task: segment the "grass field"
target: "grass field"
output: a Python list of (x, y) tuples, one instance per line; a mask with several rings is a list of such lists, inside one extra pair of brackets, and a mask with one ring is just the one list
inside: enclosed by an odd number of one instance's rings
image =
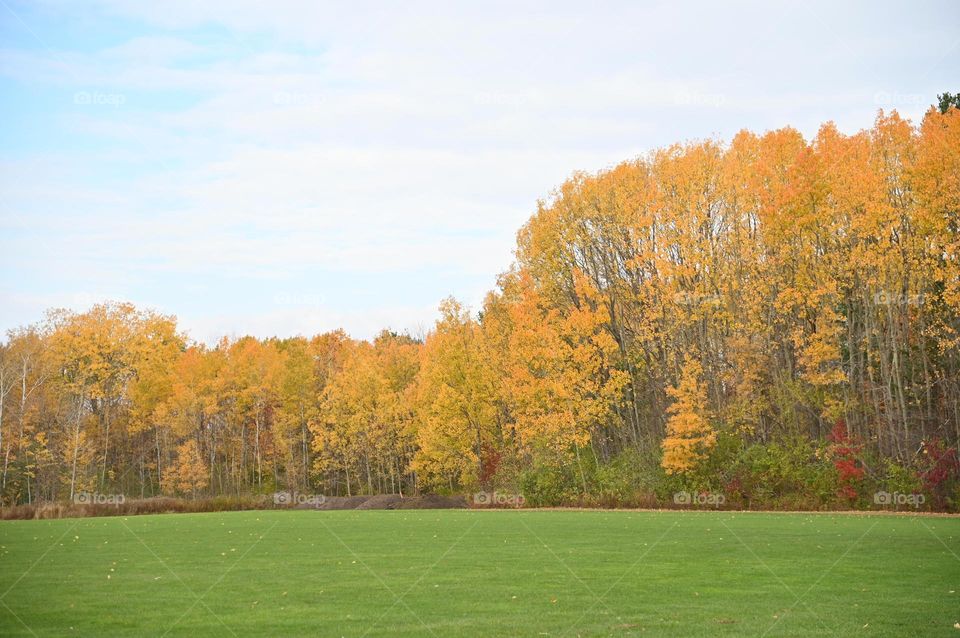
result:
[(554, 511), (260, 511), (109, 518), (1, 522), (0, 532), (0, 635), (339, 636), (532, 636), (657, 635), (882, 636), (960, 634), (960, 518), (705, 512)]

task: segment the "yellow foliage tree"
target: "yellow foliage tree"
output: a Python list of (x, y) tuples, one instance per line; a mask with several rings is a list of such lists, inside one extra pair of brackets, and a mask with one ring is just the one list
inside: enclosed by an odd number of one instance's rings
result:
[(511, 329), (503, 381), (511, 400), (511, 412), (515, 418), (519, 444), (528, 451), (532, 447), (553, 451), (557, 461), (591, 443), (591, 434), (612, 419), (612, 407), (618, 399), (627, 380), (626, 375), (612, 366), (618, 353), (616, 343), (605, 327), (608, 317), (603, 310), (594, 287), (579, 272), (573, 283), (578, 304), (564, 312), (552, 307), (538, 292), (529, 277), (520, 277), (514, 284), (518, 298), (510, 308)]
[(701, 382), (702, 366), (695, 358), (688, 356), (685, 361), (678, 385), (668, 389), (668, 394), (675, 400), (668, 409), (670, 416), (667, 425), (667, 433), (663, 443), (663, 453), (662, 466), (669, 475), (689, 472), (701, 462), (715, 443), (716, 435), (707, 417), (707, 392)]
[(413, 444), (412, 411), (412, 388), (418, 365), (418, 345), (412, 338), (383, 331), (372, 344), (364, 341), (349, 341), (343, 346), (340, 369), (332, 375), (323, 393), (319, 419), (311, 425), (314, 436), (315, 470), (344, 479), (348, 496), (357, 491), (369, 493), (386, 492), (403, 492), (403, 482)]
[(417, 433), (418, 448), (410, 467), (417, 473), (418, 481), (426, 487), (476, 486), (482, 477), (484, 450), (500, 447), (503, 435), (497, 409), (497, 381), (491, 367), (487, 344), (480, 326), (458, 302), (450, 298), (441, 305), (442, 316), (421, 350), (420, 374), (416, 401), (419, 426)]
[(195, 497), (198, 491), (206, 487), (209, 482), (209, 469), (195, 440), (189, 440), (178, 447), (177, 459), (173, 467), (169, 469), (163, 478), (163, 485), (166, 491), (172, 493), (189, 493)]

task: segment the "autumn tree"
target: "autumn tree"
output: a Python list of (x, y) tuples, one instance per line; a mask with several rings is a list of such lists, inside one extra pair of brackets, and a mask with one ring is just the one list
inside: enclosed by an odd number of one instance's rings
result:
[(480, 483), (486, 451), (500, 449), (503, 439), (503, 423), (498, 420), (497, 399), (497, 381), (491, 368), (485, 340), (480, 326), (458, 302), (449, 298), (440, 307), (441, 317), (421, 349), (420, 370), (416, 392), (416, 412), (419, 423), (416, 439), (418, 448), (411, 464), (419, 483), (428, 488), (472, 488)]
[(313, 425), (314, 449), (317, 455), (316, 469), (327, 476), (342, 477), (348, 495), (355, 493), (403, 492), (403, 485), (413, 448), (412, 410), (412, 389), (418, 366), (418, 344), (409, 337), (383, 332), (372, 342), (347, 342), (343, 348), (339, 370), (329, 379), (322, 396), (320, 419)]
[(675, 400), (668, 409), (670, 416), (667, 425), (667, 434), (663, 442), (663, 453), (662, 466), (668, 474), (679, 474), (691, 472), (701, 463), (716, 441), (716, 434), (710, 422), (708, 409), (706, 392), (701, 380), (702, 366), (696, 358), (689, 356), (684, 361), (678, 385), (668, 389), (668, 394)]
[(494, 325), (499, 307), (506, 305), (506, 322), (498, 325), (510, 333), (501, 344), (500, 394), (507, 410), (500, 420), (509, 423), (514, 434), (513, 442), (523, 453), (540, 457), (539, 462), (564, 464), (572, 454), (580, 470), (582, 490), (587, 491), (581, 464), (581, 450), (591, 444), (594, 435), (620, 423), (614, 409), (620, 398), (628, 376), (615, 366), (620, 354), (615, 340), (606, 328), (608, 316), (597, 291), (585, 277), (577, 276), (574, 286), (576, 304), (561, 310), (541, 297), (529, 276), (521, 275), (508, 282), (504, 281), (504, 298), (489, 298), (484, 315), (484, 326)]
[(178, 446), (175, 462), (164, 477), (164, 483), (165, 491), (173, 493), (188, 493), (195, 498), (199, 490), (205, 489), (209, 482), (209, 471), (196, 441), (191, 439)]

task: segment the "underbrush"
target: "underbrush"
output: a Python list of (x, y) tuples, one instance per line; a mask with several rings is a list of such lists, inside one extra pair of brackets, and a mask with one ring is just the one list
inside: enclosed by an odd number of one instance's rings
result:
[(0, 509), (0, 520), (51, 519), (78, 517), (121, 516), (169, 513), (191, 513), (271, 509), (277, 508), (271, 496), (266, 495), (235, 497), (218, 497), (191, 499), (168, 497), (157, 497), (142, 499), (126, 499), (121, 503), (108, 504), (90, 503), (48, 502), (17, 505)]
[(855, 455), (837, 453), (851, 449), (848, 442), (797, 440), (765, 444), (746, 444), (735, 436), (720, 436), (710, 455), (691, 473), (669, 475), (661, 468), (658, 455), (630, 449), (603, 463), (588, 454), (559, 463), (554, 459), (534, 460), (527, 469), (500, 486), (503, 491), (512, 488), (522, 494), (527, 507), (578, 507), (687, 509), (691, 508), (790, 511), (875, 510), (960, 512), (960, 471), (954, 450), (932, 441), (912, 464), (901, 464), (863, 452)]

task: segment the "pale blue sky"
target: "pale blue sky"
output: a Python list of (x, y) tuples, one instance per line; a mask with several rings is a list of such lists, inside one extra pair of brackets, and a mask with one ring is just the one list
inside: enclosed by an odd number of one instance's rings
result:
[(173, 1), (1, 2), (0, 26), (0, 330), (37, 321), (47, 307), (85, 308), (98, 299), (128, 300), (175, 315), (194, 338), (210, 341), (220, 335), (312, 334), (338, 327), (365, 338), (383, 327), (417, 332), (431, 326), (439, 300), (451, 294), (476, 307), (511, 261), (516, 231), (549, 192), (575, 170), (597, 170), (657, 146), (706, 137), (728, 139), (742, 127), (760, 131), (792, 124), (809, 136), (827, 119), (849, 133), (870, 125), (880, 107), (916, 118), (943, 90), (960, 91), (960, 3), (747, 3), (440, 3)]

